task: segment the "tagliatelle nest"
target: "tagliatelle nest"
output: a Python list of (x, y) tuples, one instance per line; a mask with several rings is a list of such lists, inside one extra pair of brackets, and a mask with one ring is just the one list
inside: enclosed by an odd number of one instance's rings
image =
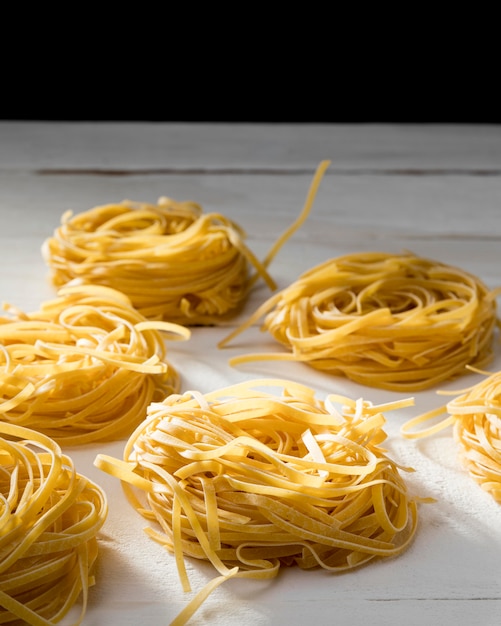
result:
[(403, 400), (378, 407), (366, 401), (331, 395), (323, 403), (310, 388), (288, 381), (270, 379), (238, 384), (203, 395), (197, 392), (173, 395), (149, 407), (148, 416), (128, 440), (122, 460), (98, 454), (95, 465), (120, 479), (132, 505), (147, 519), (157, 523), (159, 529), (146, 531), (158, 542), (174, 553), (184, 589), (190, 589), (183, 560), (186, 556), (210, 561), (220, 574), (189, 605), (172, 624), (183, 624), (213, 588), (231, 577), (274, 578), (281, 566), (296, 565), (305, 570), (318, 567), (331, 571), (347, 571), (375, 558), (394, 557), (406, 549), (417, 528), (417, 501), (410, 496), (397, 464), (388, 457), (380, 445), (385, 439), (383, 411), (409, 406), (413, 400)]
[(166, 339), (187, 339), (191, 334), (184, 326), (148, 320), (135, 310), (125, 295), (110, 288), (90, 285), (63, 287), (55, 299), (42, 304), (39, 311), (26, 313), (5, 304), (8, 315), (0, 317), (0, 417), (3, 421), (32, 428), (68, 445), (115, 439), (130, 434), (143, 418), (151, 401), (164, 398), (167, 394), (179, 391), (180, 383), (178, 372), (166, 359)]
[[(445, 405), (409, 420), (402, 428), (402, 434), (408, 438), (419, 438), (432, 435), (449, 426), (453, 426), (453, 436), (460, 448), (460, 459), (472, 478), (497, 501), (501, 503), (501, 372), (486, 375), (484, 380), (461, 392), (446, 392), (450, 394), (454, 393), (456, 397)], [(447, 417), (419, 431), (412, 431), (416, 427), (439, 418), (447, 413)]]
[(482, 367), (491, 360), (493, 337), (498, 321), (496, 315), (496, 291), (490, 291), (480, 279), (463, 270), (409, 253), (395, 254), (375, 252), (348, 255), (330, 260), (304, 273), (299, 279), (264, 303), (247, 321), (228, 336), (219, 346), (224, 346), (240, 332), (264, 316), (262, 327), (289, 350), (284, 353), (249, 354), (231, 358), (232, 365), (258, 360), (294, 360), (331, 374), (343, 375), (360, 384), (398, 391), (422, 390), (465, 373), (467, 364)]
[(79, 600), (81, 605), (80, 616), (75, 623), (80, 624), (85, 616), (89, 587), (95, 584), (94, 569), (98, 553), (97, 536), (107, 517), (107, 501), (102, 489), (77, 472), (70, 458), (62, 454), (58, 444), (38, 432), (18, 426), (0, 422), (0, 624), (29, 624), (33, 626), (47, 626), (61, 621)]
[[(160, 198), (157, 204), (127, 201), (117, 204), (106, 204), (75, 215), (67, 211), (62, 217), (61, 224), (42, 245), (42, 254), (51, 271), (52, 282), (58, 287), (74, 279), (93, 284), (109, 286), (126, 294), (134, 305), (145, 317), (190, 325), (211, 325), (235, 314), (240, 310), (256, 280), (261, 277), (272, 290), (276, 287), (266, 268), (285, 241), (305, 220), (310, 210), (319, 182), (330, 162), (324, 161), (319, 166), (302, 212), (299, 217), (276, 242), (264, 260), (260, 262), (245, 244), (245, 232), (235, 222), (218, 213), (204, 213), (199, 205), (193, 202), (179, 202), (167, 197)], [(254, 267), (255, 275), (249, 276), (249, 266)]]

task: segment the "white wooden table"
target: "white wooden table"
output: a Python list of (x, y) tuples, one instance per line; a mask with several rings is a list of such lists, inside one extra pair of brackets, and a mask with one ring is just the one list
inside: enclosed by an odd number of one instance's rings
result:
[[(42, 301), (55, 296), (40, 251), (41, 242), (53, 232), (65, 210), (83, 211), (96, 205), (128, 199), (154, 202), (162, 195), (199, 202), (206, 211), (218, 211), (238, 222), (248, 233), (248, 245), (261, 259), (281, 232), (293, 221), (301, 208), (315, 168), (322, 159), (332, 160), (307, 221), (276, 257), (269, 271), (282, 288), (305, 270), (331, 257), (366, 250), (397, 252), (405, 249), (472, 271), (491, 288), (501, 286), (501, 126), (381, 126), (251, 125), (0, 122), (0, 300), (34, 311)], [(461, 469), (450, 431), (418, 443), (400, 438), (399, 427), (411, 415), (408, 409), (387, 415), (390, 451), (397, 460), (416, 469), (409, 479), (412, 490), (436, 498), (436, 504), (421, 505), (418, 533), (411, 548), (395, 560), (374, 562), (361, 569), (341, 575), (287, 569), (271, 582), (231, 581), (215, 590), (189, 624), (226, 626), (300, 626), (304, 624), (422, 624), (496, 626), (501, 623), (501, 508)], [(100, 537), (99, 569), (84, 622), (86, 626), (166, 625), (189, 601), (180, 586), (173, 558), (143, 533), (144, 521), (126, 502), (117, 481), (92, 465), (98, 452), (121, 457), (124, 441), (108, 444), (68, 449), (80, 472), (100, 483), (110, 498), (110, 512)], [(332, 391), (378, 403), (399, 395), (365, 387), (317, 372), (299, 364), (255, 363), (232, 369), (227, 361), (231, 355), (248, 352), (266, 338), (254, 327), (223, 351), (215, 346), (229, 331), (225, 328), (195, 328), (189, 342), (169, 345), (168, 357), (181, 373), (183, 388), (206, 392), (234, 382), (275, 374), (311, 385), (321, 397)], [(209, 565), (189, 563), (189, 575), (195, 592), (215, 574)], [(434, 390), (413, 394), (420, 412), (443, 403)], [(270, 294), (265, 286), (258, 286), (245, 310), (247, 315)], [(479, 379), (472, 375), (441, 387), (457, 390)], [(492, 371), (501, 369), (501, 351), (497, 344)]]

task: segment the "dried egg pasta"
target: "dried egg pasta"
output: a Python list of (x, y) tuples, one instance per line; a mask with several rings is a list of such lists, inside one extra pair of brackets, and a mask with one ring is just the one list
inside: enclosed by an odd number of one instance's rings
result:
[(303, 362), (319, 370), (344, 376), (361, 384), (398, 391), (419, 391), (464, 373), (466, 365), (482, 367), (491, 359), (493, 334), (497, 323), (495, 291), (491, 291), (475, 276), (457, 268), (411, 254), (390, 254), (373, 252), (348, 255), (330, 260), (306, 272), (296, 281), (266, 302), (244, 323), (219, 344), (222, 348), (239, 333), (264, 317), (262, 328), (289, 349), (286, 353), (250, 354), (229, 359), (232, 365), (259, 360), (290, 360)]
[(96, 583), (93, 572), (98, 553), (97, 535), (107, 518), (107, 501), (102, 489), (85, 477), (77, 473), (71, 459), (63, 454), (55, 442), (41, 433), (16, 425), (0, 422), (0, 624), (28, 624), (32, 626), (47, 626), (61, 621), (80, 602), (80, 614), (75, 624), (80, 624), (85, 616), (89, 587)]
[(349, 570), (373, 559), (397, 556), (407, 548), (417, 529), (417, 500), (411, 497), (397, 465), (380, 446), (386, 438), (383, 412), (413, 405), (412, 398), (374, 407), (370, 402), (331, 395), (323, 403), (309, 387), (288, 381), (269, 379), (242, 383), (205, 394), (193, 391), (170, 396), (162, 402), (150, 404), (147, 418), (128, 440), (122, 461), (99, 453), (94, 465), (121, 480), (129, 501), (144, 517), (159, 526), (146, 529), (150, 536), (174, 554), (183, 588), (191, 590), (184, 564), (184, 556), (210, 561), (219, 574), (200, 592), (172, 624), (184, 624), (215, 586), (232, 577), (266, 579), (275, 577), (280, 567), (296, 565), (306, 570), (318, 567), (334, 572)]
[[(129, 201), (99, 206), (75, 215), (67, 211), (62, 217), (61, 224), (43, 244), (42, 254), (51, 271), (51, 279), (58, 287), (76, 278), (88, 283), (110, 286), (125, 293), (140, 312), (148, 318), (159, 319), (191, 325), (215, 324), (225, 317), (233, 315), (240, 309), (256, 279), (261, 277), (272, 290), (277, 287), (267, 271), (267, 267), (282, 245), (305, 220), (311, 208), (317, 188), (329, 162), (324, 160), (319, 165), (300, 216), (275, 243), (262, 263), (244, 243), (245, 233), (237, 224), (218, 213), (204, 213), (198, 204), (191, 202), (179, 202), (162, 196), (156, 205)], [(257, 271), (253, 276), (249, 276), (249, 264)]]
[[(459, 444), (461, 461), (472, 478), (497, 501), (501, 503), (501, 372), (486, 375), (484, 380), (461, 392), (455, 392), (456, 397), (445, 405), (416, 417), (404, 424), (401, 430), (403, 435), (408, 438), (419, 438), (432, 435), (452, 425), (454, 439)], [(419, 430), (414, 429), (428, 423), (428, 426)]]
[(161, 321), (148, 320), (135, 310), (125, 295), (111, 288), (87, 285), (72, 285), (60, 289), (57, 298), (42, 304), (39, 311), (27, 314), (8, 305), (3, 306), (9, 314), (0, 318), (0, 418), (4, 421), (36, 429), (64, 444), (70, 445), (108, 440), (130, 435), (146, 412), (146, 408), (152, 400), (162, 399), (166, 394), (179, 391), (179, 376), (176, 370), (166, 359), (165, 339), (187, 339), (191, 332), (182, 326)]

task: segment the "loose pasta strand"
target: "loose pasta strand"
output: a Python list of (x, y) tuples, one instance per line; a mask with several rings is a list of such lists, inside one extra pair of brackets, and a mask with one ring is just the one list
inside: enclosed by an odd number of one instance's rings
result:
[(375, 558), (395, 557), (407, 549), (417, 529), (417, 499), (412, 497), (401, 474), (411, 468), (403, 468), (389, 458), (380, 445), (385, 439), (383, 410), (395, 410), (414, 405), (412, 397), (376, 407), (369, 402), (333, 395), (322, 402), (308, 386), (279, 379), (260, 379), (226, 387), (203, 395), (197, 391), (174, 394), (149, 406), (148, 417), (127, 440), (122, 461), (99, 453), (94, 465), (121, 480), (130, 504), (154, 525), (147, 533), (174, 555), (184, 591), (190, 588), (183, 559), (188, 557), (210, 561), (219, 574), (172, 623), (183, 625), (216, 586), (233, 577), (260, 579), (275, 578), (280, 567), (294, 565), (306, 570), (319, 566), (329, 571), (347, 571)]
[(267, 254), (262, 263), (263, 267), (267, 268), (270, 264), (281, 248), (286, 242), (303, 224), (306, 220), (311, 210), (322, 179), (331, 162), (328, 160), (323, 160), (318, 166), (308, 192), (304, 206), (300, 214), (293, 224), (290, 225), (275, 242)]

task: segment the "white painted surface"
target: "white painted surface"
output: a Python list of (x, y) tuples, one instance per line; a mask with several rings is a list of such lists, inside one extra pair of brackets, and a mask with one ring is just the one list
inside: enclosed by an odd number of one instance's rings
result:
[[(216, 210), (240, 223), (248, 232), (248, 244), (260, 258), (301, 210), (314, 168), (322, 158), (333, 159), (306, 224), (285, 245), (269, 269), (280, 286), (287, 286), (303, 271), (332, 256), (365, 250), (397, 251), (405, 249), (468, 269), (493, 288), (501, 285), (501, 127), (304, 126), (33, 123), (0, 123), (0, 248), (2, 256), (0, 299), (30, 311), (54, 294), (39, 250), (43, 239), (52, 233), (65, 209), (79, 211), (125, 198), (155, 202), (160, 195), (196, 200), (207, 210)], [(387, 414), (390, 451), (396, 459), (417, 469), (408, 479), (412, 490), (437, 498), (436, 504), (420, 506), (420, 523), (415, 543), (400, 557), (341, 575), (288, 569), (272, 582), (231, 581), (213, 593), (189, 624), (228, 626), (288, 626), (340, 624), (498, 626), (501, 612), (501, 508), (464, 473), (449, 432), (417, 443), (400, 438), (399, 426), (413, 414), (408, 410)], [(144, 521), (126, 502), (116, 481), (92, 466), (98, 451), (120, 457), (124, 441), (68, 450), (81, 472), (99, 482), (110, 496), (110, 513), (102, 534), (97, 586), (93, 587), (84, 626), (166, 625), (190, 599), (181, 590), (174, 561), (143, 533)], [(254, 363), (235, 370), (226, 363), (229, 357), (270, 342), (257, 328), (250, 329), (223, 352), (215, 347), (228, 328), (196, 329), (189, 342), (169, 346), (169, 360), (181, 371), (184, 389), (195, 388), (203, 392), (251, 378), (277, 374), (309, 384), (323, 396), (332, 391), (377, 402), (392, 399), (396, 394), (370, 389), (314, 371), (301, 364)], [(190, 576), (194, 591), (215, 575), (209, 565), (189, 563)], [(435, 390), (415, 394), (418, 412), (441, 404)], [(262, 285), (252, 295), (242, 319), (270, 294)], [(442, 387), (458, 389), (478, 379), (473, 375)], [(492, 369), (501, 369), (499, 344)]]

